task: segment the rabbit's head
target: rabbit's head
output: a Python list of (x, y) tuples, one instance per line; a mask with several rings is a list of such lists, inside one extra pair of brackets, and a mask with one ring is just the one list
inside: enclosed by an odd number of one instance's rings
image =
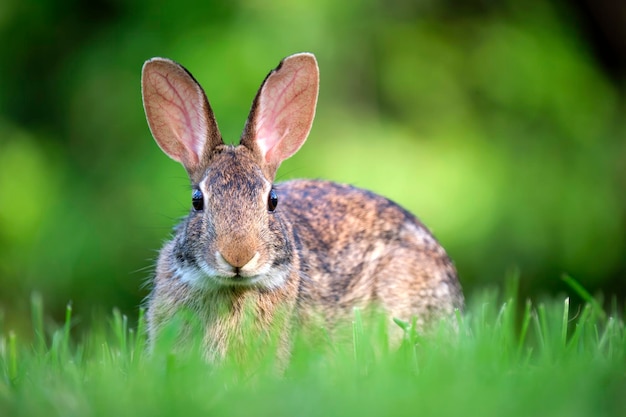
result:
[(177, 230), (169, 268), (193, 287), (250, 286), (274, 289), (285, 281), (291, 269), (293, 253), (285, 224), (276, 214), (280, 207), (280, 193), (273, 188), (274, 177), (281, 162), (295, 153), (307, 138), (315, 113), (319, 80), (317, 64), (313, 55), (304, 53), (287, 57), (265, 79), (254, 100), (239, 146), (224, 145), (205, 92), (186, 69), (174, 62), (160, 57), (145, 62), (142, 74), (142, 90), (144, 107), (151, 132), (161, 149), (169, 156), (184, 166), (191, 180), (192, 192), (192, 208), (190, 214)]

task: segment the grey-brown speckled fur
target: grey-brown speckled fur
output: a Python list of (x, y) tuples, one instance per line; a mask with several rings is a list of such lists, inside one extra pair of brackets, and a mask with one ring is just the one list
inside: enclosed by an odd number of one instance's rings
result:
[(327, 314), (331, 318), (339, 311), (351, 311), (353, 306), (365, 306), (373, 302), (383, 306), (391, 316), (408, 319), (415, 314), (420, 321), (442, 313), (452, 313), (454, 307), (461, 307), (463, 299), (455, 268), (443, 249), (431, 234), (414, 216), (391, 201), (374, 193), (347, 185), (324, 181), (296, 180), (277, 185), (278, 196), (284, 195), (280, 215), (287, 219), (300, 245), (296, 249), (300, 254), (303, 284), (299, 300), (317, 305), (333, 306)]
[[(171, 157), (184, 165), (190, 177), (192, 188), (202, 193), (202, 209), (194, 209), (176, 229), (174, 236), (161, 250), (148, 309), (149, 340), (154, 341), (163, 325), (182, 307), (196, 312), (204, 330), (203, 346), (208, 359), (222, 358), (232, 345), (252, 340), (242, 333), (242, 324), (252, 312), (252, 331), (265, 332), (273, 326), (282, 329), (279, 355), (288, 358), (292, 326), (303, 326), (312, 320), (320, 320), (330, 328), (347, 317), (354, 307), (376, 306), (392, 317), (409, 320), (415, 316), (421, 328), (437, 318), (450, 316), (463, 306), (463, 297), (454, 266), (443, 249), (427, 229), (414, 216), (391, 201), (368, 191), (327, 181), (299, 180), (273, 184), (275, 174), (280, 162), (295, 153), (305, 140), (312, 123), (317, 95), (317, 66), (311, 54), (300, 54), (286, 58), (266, 79), (256, 97), (239, 146), (224, 145), (209, 105), (200, 87), (186, 70), (169, 60), (154, 59), (146, 63), (142, 80), (144, 103), (151, 130), (160, 147)], [(268, 199), (272, 189), (279, 200), (275, 210), (268, 209)]]

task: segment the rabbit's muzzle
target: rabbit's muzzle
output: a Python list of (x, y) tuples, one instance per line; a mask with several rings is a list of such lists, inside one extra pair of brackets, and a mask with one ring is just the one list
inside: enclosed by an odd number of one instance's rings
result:
[(217, 251), (215, 255), (217, 265), (223, 270), (232, 272), (233, 274), (242, 276), (253, 275), (258, 267), (258, 261), (260, 257), (259, 252), (247, 250), (235, 250), (231, 251), (224, 251), (226, 252)]

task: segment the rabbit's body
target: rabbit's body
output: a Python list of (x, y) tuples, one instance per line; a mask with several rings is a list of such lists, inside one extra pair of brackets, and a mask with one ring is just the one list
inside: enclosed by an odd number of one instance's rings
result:
[(369, 191), (325, 181), (296, 180), (274, 185), (273, 180), (280, 162), (295, 153), (305, 140), (312, 122), (317, 94), (317, 67), (312, 55), (300, 54), (288, 58), (267, 77), (255, 100), (239, 147), (224, 145), (203, 92), (187, 72), (174, 62), (158, 59), (146, 63), (143, 80), (144, 104), (152, 132), (162, 149), (185, 166), (192, 182), (194, 209), (176, 230), (174, 238), (161, 250), (148, 312), (149, 337), (154, 340), (161, 327), (183, 307), (197, 313), (204, 331), (204, 349), (209, 358), (221, 358), (234, 343), (246, 343), (250, 336), (241, 333), (246, 326), (262, 334), (275, 326), (280, 329), (282, 355), (288, 356), (292, 325), (304, 325), (312, 320), (332, 327), (355, 307), (379, 307), (391, 317), (409, 320), (415, 316), (420, 327), (437, 318), (448, 316), (464, 304), (455, 269), (444, 250), (426, 228), (411, 214), (394, 203)]
[(277, 185), (277, 189), (284, 202), (281, 213), (292, 226), (293, 240), (300, 243), (295, 249), (299, 253), (302, 284), (298, 299), (303, 303), (309, 302), (314, 310), (321, 309), (331, 325), (335, 316), (350, 313), (353, 307), (380, 306), (393, 317), (409, 319), (414, 315), (422, 324), (433, 316), (452, 313), (454, 306), (462, 305), (462, 298), (454, 267), (445, 252), (429, 232), (414, 216), (391, 201), (374, 193), (347, 185), (323, 181), (296, 180)]

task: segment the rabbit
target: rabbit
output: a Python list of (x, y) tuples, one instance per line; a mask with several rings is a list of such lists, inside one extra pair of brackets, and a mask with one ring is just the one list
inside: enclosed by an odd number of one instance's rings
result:
[(234, 347), (257, 339), (242, 334), (242, 326), (247, 319), (256, 335), (263, 335), (275, 328), (279, 331), (278, 355), (289, 357), (294, 329), (317, 319), (330, 328), (350, 315), (354, 307), (378, 306), (388, 317), (414, 321), (421, 329), (441, 317), (450, 317), (463, 308), (464, 298), (455, 267), (442, 247), (424, 225), (413, 215), (390, 200), (366, 190), (329, 181), (300, 179), (273, 183), (281, 162), (295, 154), (307, 139), (315, 115), (319, 82), (318, 64), (313, 54), (301, 53), (286, 57), (267, 75), (254, 99), (239, 144), (235, 146), (224, 144), (211, 108), (202, 87), (185, 68), (170, 59), (154, 58), (146, 61), (142, 70), (142, 99), (150, 131), (163, 152), (185, 167), (191, 183), (191, 210), (159, 253), (152, 290), (148, 297), (147, 324), (149, 342), (153, 344), (162, 329), (181, 308), (197, 313), (201, 328), (202, 351), (210, 361), (219, 361)]

